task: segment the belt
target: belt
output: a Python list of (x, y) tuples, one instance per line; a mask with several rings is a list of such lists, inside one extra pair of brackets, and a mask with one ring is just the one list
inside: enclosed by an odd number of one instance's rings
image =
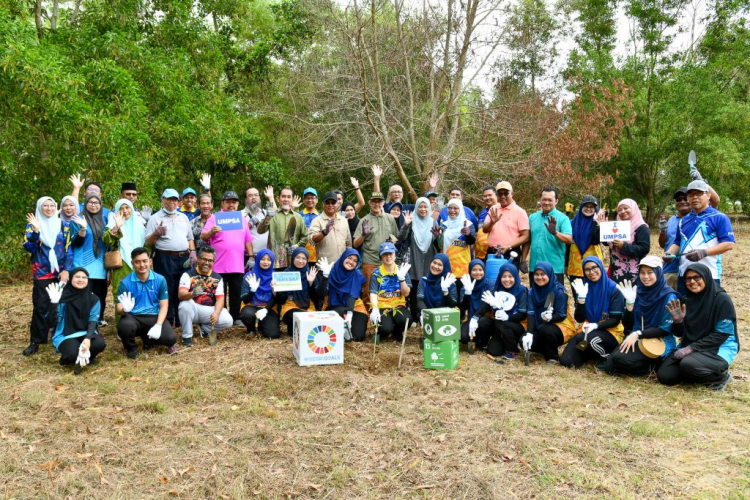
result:
[(171, 256), (182, 257), (187, 256), (191, 253), (190, 252), (189, 250), (183, 251), (176, 251), (158, 250), (157, 248), (156, 252), (162, 254)]

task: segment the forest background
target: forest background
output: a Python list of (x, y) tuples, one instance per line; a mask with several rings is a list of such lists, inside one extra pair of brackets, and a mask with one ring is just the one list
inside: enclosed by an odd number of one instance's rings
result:
[(121, 182), (135, 180), (141, 193), (139, 203), (158, 206), (158, 195), (165, 187), (198, 187), (199, 172), (212, 173), (214, 192), (255, 186), (345, 188), (346, 199), (354, 199), (348, 177), (358, 177), (366, 196), (373, 186), (369, 166), (377, 162), (386, 168), (382, 186), (401, 182), (408, 197), (423, 193), (429, 173), (440, 173), (442, 193), (457, 184), (466, 190), (469, 203), (478, 206), (481, 187), (501, 179), (513, 182), (518, 203), (532, 209), (542, 186), (558, 186), (562, 201), (577, 204), (583, 195), (593, 193), (611, 208), (623, 197), (636, 198), (652, 226), (671, 203), (673, 189), (688, 182), (687, 155), (695, 149), (700, 171), (722, 196), (722, 210), (730, 212), (749, 206), (750, 188), (750, 0), (283, 0), (0, 0), (0, 167), (5, 193), (0, 199), (0, 273), (23, 269), (22, 229), (39, 196), (50, 195), (59, 200), (72, 189), (67, 177), (77, 172), (104, 185), (105, 205), (115, 204)]

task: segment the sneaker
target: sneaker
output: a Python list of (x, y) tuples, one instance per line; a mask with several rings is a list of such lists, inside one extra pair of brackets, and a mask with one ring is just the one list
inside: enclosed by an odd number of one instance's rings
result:
[(135, 359), (137, 358), (139, 354), (137, 349), (133, 349), (135, 350), (129, 351), (128, 350), (126, 354), (129, 359)]
[(192, 337), (190, 338), (182, 338), (182, 346), (185, 348), (189, 348), (193, 347), (193, 341)]
[(74, 366), (73, 371), (74, 375), (80, 375), (82, 372), (82, 367), (78, 364), (76, 363)]
[(35, 343), (32, 342), (27, 348), (22, 351), (23, 356), (29, 356), (34, 354), (38, 352), (39, 348), (39, 344)]
[(168, 355), (173, 355), (178, 353), (179, 352), (177, 346), (177, 344), (173, 344), (173, 345), (169, 347), (167, 351)]
[(547, 364), (550, 365), (559, 365), (559, 361), (556, 359), (549, 359), (548, 361), (547, 359)]
[(240, 320), (235, 320), (233, 324), (235, 326), (242, 326), (244, 325), (242, 321)]
[(506, 360), (515, 360), (518, 355), (518, 353), (510, 352), (506, 352), (502, 357)]
[(503, 356), (499, 356), (501, 357), (494, 358), (494, 362), (498, 364), (505, 364), (506, 362), (506, 358)]
[(727, 386), (733, 379), (733, 376), (728, 371), (727, 374), (724, 380), (718, 383), (711, 385), (712, 390), (717, 391), (723, 391)]
[(108, 322), (105, 320), (101, 320), (99, 321), (98, 322), (98, 327), (101, 328), (108, 326)]

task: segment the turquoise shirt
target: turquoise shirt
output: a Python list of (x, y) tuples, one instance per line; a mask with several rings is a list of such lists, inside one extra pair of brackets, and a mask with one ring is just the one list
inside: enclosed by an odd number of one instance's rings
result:
[(565, 264), (566, 244), (560, 241), (548, 231), (545, 225), (551, 215), (557, 219), (557, 231), (562, 234), (572, 235), (572, 228), (569, 218), (562, 212), (555, 208), (546, 215), (541, 211), (536, 212), (529, 217), (531, 243), (529, 269), (533, 271), (537, 263), (542, 261), (550, 263), (555, 273), (560, 274), (565, 272)]

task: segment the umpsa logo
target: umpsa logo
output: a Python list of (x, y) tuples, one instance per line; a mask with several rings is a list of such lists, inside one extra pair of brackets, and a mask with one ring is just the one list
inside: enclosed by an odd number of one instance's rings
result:
[(445, 337), (448, 337), (454, 334), (457, 330), (454, 326), (450, 325), (445, 325), (443, 326), (437, 330), (438, 335)]
[(225, 218), (217, 219), (217, 224), (221, 225), (228, 224), (240, 224), (240, 220), (238, 218), (234, 217), (227, 217), (229, 218)]

